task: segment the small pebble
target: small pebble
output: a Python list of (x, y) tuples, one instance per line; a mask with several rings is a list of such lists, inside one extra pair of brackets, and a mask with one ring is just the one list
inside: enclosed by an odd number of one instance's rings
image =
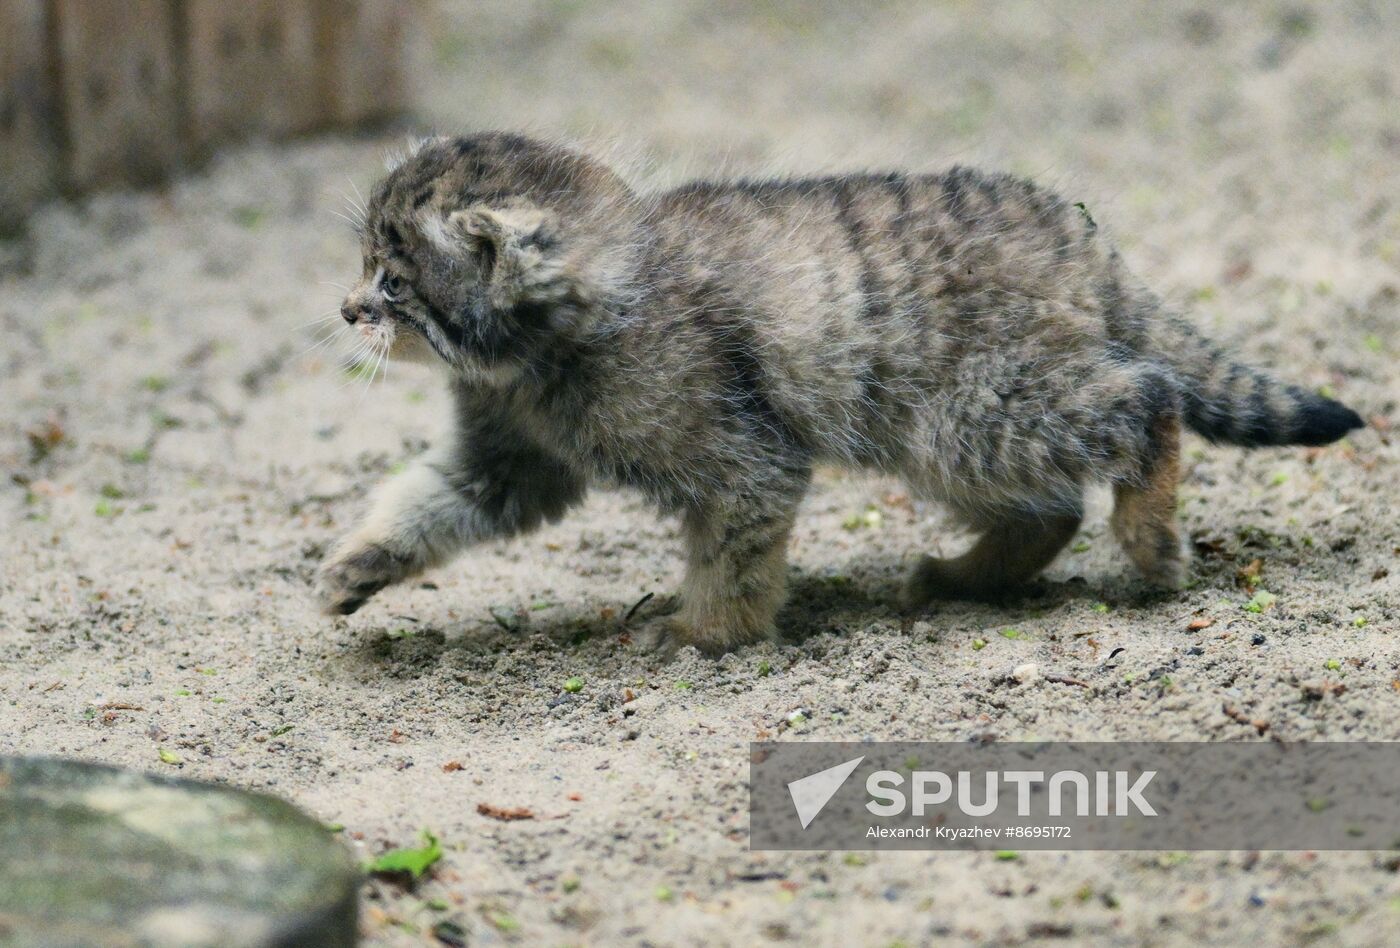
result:
[(1038, 664), (1034, 663), (1025, 663), (1014, 668), (1012, 673), (1017, 682), (1024, 684), (1029, 684), (1038, 680), (1041, 676)]

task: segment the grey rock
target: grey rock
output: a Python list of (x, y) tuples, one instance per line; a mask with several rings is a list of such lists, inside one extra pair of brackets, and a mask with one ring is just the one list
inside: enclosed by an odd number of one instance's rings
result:
[(356, 943), (358, 873), (346, 850), (324, 826), (279, 798), (190, 780), (142, 774), (102, 765), (47, 758), (0, 757), (0, 946), (34, 946), (342, 946)]

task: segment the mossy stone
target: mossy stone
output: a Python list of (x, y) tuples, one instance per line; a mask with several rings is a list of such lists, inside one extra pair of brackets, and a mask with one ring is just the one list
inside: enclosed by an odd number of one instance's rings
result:
[(190, 780), (137, 773), (103, 765), (48, 758), (0, 757), (0, 946), (342, 946), (356, 943), (359, 874), (345, 849), (324, 826), (279, 798)]

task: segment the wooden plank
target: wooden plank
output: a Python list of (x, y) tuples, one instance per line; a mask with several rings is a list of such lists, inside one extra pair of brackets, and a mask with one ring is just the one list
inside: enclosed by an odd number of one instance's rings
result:
[(323, 95), (331, 123), (353, 125), (396, 117), (407, 107), (410, 76), (408, 48), (419, 6), (412, 0), (319, 0), (321, 19), (320, 65), (322, 70)]
[(54, 105), (46, 55), (44, 0), (0, 0), (0, 234), (17, 230), (33, 205), (56, 190), (60, 179), (60, 155), (55, 138)]
[(59, 92), (68, 148), (69, 185), (79, 189), (108, 184), (147, 184), (163, 179), (180, 164), (183, 154), (174, 7), (164, 0), (51, 0), (60, 66)]
[(253, 134), (286, 135), (307, 130), (326, 121), (315, 66), (318, 24), (315, 0), (184, 0), (184, 33), (187, 39), (187, 81), (191, 136), (200, 147)]

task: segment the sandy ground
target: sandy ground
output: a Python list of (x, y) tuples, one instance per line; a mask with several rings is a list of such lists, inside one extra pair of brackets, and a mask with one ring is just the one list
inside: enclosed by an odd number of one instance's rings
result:
[[(621, 618), (639, 598), (677, 585), (676, 531), (629, 495), (598, 494), (568, 522), (511, 545), (490, 545), (338, 622), (316, 615), (307, 585), (321, 550), (357, 516), (366, 490), (434, 437), (446, 403), (430, 372), (398, 364), (373, 385), (345, 376), (306, 323), (332, 308), (358, 266), (353, 240), (334, 212), (373, 179), (388, 139), (330, 140), (233, 152), (159, 194), (113, 195), (40, 213), (27, 246), (6, 247), (0, 285), (0, 515), (0, 751), (70, 755), (274, 790), (336, 824), (365, 856), (434, 829), (448, 846), (438, 873), (413, 892), (367, 885), (363, 928), (373, 944), (420, 944), (443, 918), (468, 929), (472, 943), (827, 944), (1019, 943), (1052, 937), (1118, 944), (1400, 942), (1400, 877), (1386, 854), (952, 854), (763, 854), (746, 849), (746, 742), (753, 739), (1400, 740), (1400, 449), (1388, 432), (1400, 394), (1400, 9), (1380, 0), (1309, 5), (1120, 2), (971, 4), (489, 3), (435, 9), (424, 48), (422, 128), (522, 127), (587, 136), (631, 155), (638, 174), (663, 182), (694, 173), (980, 162), (1034, 175), (1087, 205), (1142, 273), (1221, 336), (1308, 386), (1328, 386), (1377, 424), (1329, 450), (1240, 451), (1191, 441), (1181, 515), (1200, 552), (1190, 589), (1158, 601), (1143, 598), (1097, 514), (1031, 598), (1003, 608), (946, 605), (903, 627), (890, 599), (905, 557), (963, 542), (896, 484), (825, 473), (798, 524), (783, 642), (708, 662), (688, 653), (662, 667), (630, 642)], [(1028, 661), (1088, 684), (1005, 685), (1005, 669)], [(1275, 605), (1253, 615), (1236, 574), (1256, 561)], [(477, 804), (530, 808), (539, 818), (505, 824), (477, 814)], [(879, 525), (843, 526), (875, 509)]]

